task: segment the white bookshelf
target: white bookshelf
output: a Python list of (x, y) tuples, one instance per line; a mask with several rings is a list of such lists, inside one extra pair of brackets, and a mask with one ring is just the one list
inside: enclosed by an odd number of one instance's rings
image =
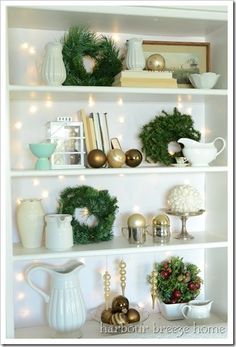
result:
[[(51, 343), (53, 333), (48, 326), (44, 313), (44, 305), (37, 294), (33, 293), (24, 281), (16, 281), (16, 273), (23, 273), (32, 262), (62, 264), (66, 259), (83, 258), (86, 264), (81, 283), (81, 288), (86, 300), (88, 313), (103, 301), (102, 284), (99, 280), (99, 273), (107, 261), (112, 269), (122, 256), (126, 260), (129, 271), (127, 289), (132, 301), (142, 301), (151, 312), (148, 324), (156, 322), (161, 326), (174, 326), (177, 322), (168, 322), (161, 317), (157, 310), (154, 314), (150, 309), (150, 297), (145, 278), (152, 269), (153, 261), (161, 260), (170, 255), (178, 255), (202, 268), (204, 283), (202, 296), (214, 299), (211, 319), (198, 323), (203, 326), (225, 328), (224, 333), (206, 334), (194, 334), (192, 330), (184, 339), (184, 343), (215, 343), (220, 344), (232, 342), (233, 307), (228, 299), (232, 297), (233, 232), (232, 227), (233, 213), (232, 208), (233, 194), (232, 190), (233, 176), (233, 91), (232, 72), (233, 61), (231, 37), (233, 28), (233, 4), (229, 2), (206, 6), (199, 1), (193, 6), (180, 6), (176, 3), (170, 6), (160, 1), (156, 6), (86, 6), (58, 4), (52, 5), (27, 3), (11, 6), (4, 4), (2, 15), (2, 33), (8, 39), (2, 44), (7, 56), (4, 58), (2, 111), (4, 115), (1, 120), (3, 187), (3, 226), (4, 288), (6, 299), (3, 304), (6, 313), (3, 317), (6, 324), (3, 328), (3, 340), (8, 343), (30, 344)], [(32, 44), (37, 55), (41, 57), (46, 43), (62, 36), (69, 26), (89, 23), (92, 30), (111, 35), (118, 33), (120, 37), (120, 45), (133, 36), (153, 40), (197, 42), (211, 42), (211, 70), (220, 73), (221, 77), (215, 89), (210, 90), (187, 88), (172, 89), (104, 87), (79, 87), (73, 86), (51, 87), (42, 85), (35, 69), (35, 57), (21, 50), (21, 44), (25, 42)], [(192, 115), (197, 129), (201, 130), (204, 141), (211, 142), (219, 135), (227, 140), (227, 149), (208, 167), (161, 167), (153, 165), (142, 165), (136, 168), (60, 170), (34, 171), (34, 158), (29, 156), (28, 143), (40, 141), (44, 135), (45, 122), (55, 120), (57, 115), (77, 115), (79, 108), (85, 108), (87, 112), (98, 110), (109, 112), (110, 137), (122, 136), (122, 146), (126, 149), (138, 147), (137, 137), (138, 129), (163, 109), (171, 110), (176, 106)], [(53, 252), (43, 247), (33, 250), (23, 248), (19, 242), (15, 221), (16, 200), (30, 196), (39, 196), (46, 191), (48, 195), (43, 201), (46, 213), (54, 212), (59, 192), (67, 185), (86, 184), (103, 189), (108, 189), (111, 194), (118, 197), (120, 209), (114, 227), (114, 240), (88, 245), (74, 245), (69, 251)], [(120, 234), (121, 227), (132, 210), (138, 207), (149, 220), (163, 208), (166, 192), (173, 186), (187, 181), (198, 188), (205, 196), (206, 214), (188, 221), (188, 229), (195, 239), (184, 242), (171, 238), (171, 242), (163, 246), (153, 244), (150, 235), (142, 247), (131, 246)], [(64, 340), (53, 337), (53, 343), (82, 344), (91, 340), (100, 344), (128, 339), (138, 345), (144, 338), (146, 343), (155, 344), (157, 336), (151, 332), (144, 335), (131, 334), (104, 336), (99, 332), (99, 324), (89, 317), (83, 329), (83, 340), (78, 340), (69, 335)], [(159, 337), (164, 344), (180, 342), (176, 335), (164, 334)], [(172, 232), (180, 229), (179, 219), (171, 217)], [(25, 291), (26, 298), (21, 303), (17, 298), (17, 293)], [(27, 317), (20, 316), (25, 306), (30, 313)], [(47, 279), (38, 277), (43, 287), (47, 286)], [(190, 323), (185, 321), (178, 321), (178, 325), (182, 326)], [(17, 122), (22, 123), (19, 130), (14, 126)], [(118, 284), (114, 283), (114, 291), (118, 291)], [(51, 106), (47, 107), (47, 100), (51, 101)], [(27, 72), (33, 67), (33, 74)], [(88, 102), (92, 98), (92, 107)]]

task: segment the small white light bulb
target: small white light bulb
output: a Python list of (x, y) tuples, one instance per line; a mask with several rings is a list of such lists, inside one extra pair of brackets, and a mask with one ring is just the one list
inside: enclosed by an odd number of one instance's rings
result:
[(29, 45), (27, 42), (23, 42), (25, 43), (21, 44), (21, 49), (24, 50), (28, 49)]
[(93, 107), (95, 105), (95, 101), (92, 95), (90, 95), (88, 101), (88, 103), (89, 107)]
[(19, 121), (15, 123), (14, 126), (17, 130), (20, 130), (22, 127), (22, 123)]
[(17, 273), (15, 277), (17, 281), (21, 282), (24, 281), (24, 276), (23, 272), (18, 272), (20, 273)]
[(119, 123), (123, 124), (125, 122), (125, 118), (123, 117), (119, 117), (118, 122), (119, 120)]
[(17, 299), (19, 300), (23, 300), (25, 297), (25, 293), (24, 292), (20, 292), (19, 294), (18, 292)]
[(133, 208), (133, 212), (138, 213), (136, 212), (140, 212), (140, 207), (137, 205), (136, 204)]
[(118, 105), (121, 106), (123, 105), (123, 99), (124, 98), (120, 97), (117, 102)]
[(33, 105), (31, 105), (29, 109), (29, 112), (32, 113), (36, 113), (38, 109), (37, 106)]
[(33, 186), (38, 186), (40, 183), (41, 182), (37, 179), (34, 179), (32, 180)]
[(29, 51), (28, 49), (29, 54), (33, 55), (37, 52), (36, 51), (34, 46), (29, 47)]
[(46, 190), (43, 190), (41, 194), (42, 198), (48, 198), (49, 194), (50, 193)]

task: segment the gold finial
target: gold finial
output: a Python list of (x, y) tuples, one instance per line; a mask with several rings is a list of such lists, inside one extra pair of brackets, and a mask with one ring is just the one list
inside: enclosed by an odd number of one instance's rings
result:
[(105, 309), (108, 310), (109, 306), (110, 289), (110, 282), (111, 276), (108, 271), (106, 271), (103, 276), (104, 286), (104, 293), (105, 305)]
[(152, 307), (154, 310), (156, 300), (157, 298), (157, 276), (158, 274), (156, 270), (153, 270), (151, 274), (151, 279), (150, 277), (151, 283), (151, 291), (152, 303)]
[(119, 265), (120, 271), (119, 270), (120, 275), (120, 279), (122, 292), (122, 295), (125, 296), (126, 279), (126, 263), (122, 260), (121, 260)]

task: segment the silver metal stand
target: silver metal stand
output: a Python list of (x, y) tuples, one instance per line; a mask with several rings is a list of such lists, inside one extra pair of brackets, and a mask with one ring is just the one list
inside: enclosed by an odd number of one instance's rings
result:
[(188, 233), (186, 223), (187, 223), (187, 219), (190, 217), (198, 216), (204, 213), (206, 211), (202, 209), (196, 212), (188, 212), (184, 213), (178, 212), (174, 212), (170, 210), (165, 210), (165, 211), (167, 214), (177, 216), (181, 218), (182, 225), (181, 232), (175, 236), (173, 237), (177, 239), (186, 240), (193, 239), (194, 237), (190, 234)]

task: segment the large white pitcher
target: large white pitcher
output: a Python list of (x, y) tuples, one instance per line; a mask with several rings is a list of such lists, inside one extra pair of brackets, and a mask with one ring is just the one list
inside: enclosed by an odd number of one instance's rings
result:
[[(47, 305), (47, 314), (49, 326), (57, 331), (61, 333), (67, 333), (78, 330), (84, 323), (86, 319), (86, 312), (84, 303), (79, 284), (77, 271), (84, 264), (76, 261), (72, 261), (64, 268), (58, 268), (45, 264), (33, 265), (26, 270), (26, 278), (29, 285), (43, 297)], [(51, 278), (50, 293), (46, 293), (33, 284), (31, 278), (34, 272), (39, 271), (40, 270), (48, 272)], [(78, 331), (78, 337), (81, 335)]]
[(56, 251), (63, 251), (68, 249), (72, 247), (73, 245), (73, 232), (71, 224), (72, 218), (72, 216), (68, 214), (49, 214), (45, 216), (46, 227), (45, 228), (45, 244), (46, 248)]

